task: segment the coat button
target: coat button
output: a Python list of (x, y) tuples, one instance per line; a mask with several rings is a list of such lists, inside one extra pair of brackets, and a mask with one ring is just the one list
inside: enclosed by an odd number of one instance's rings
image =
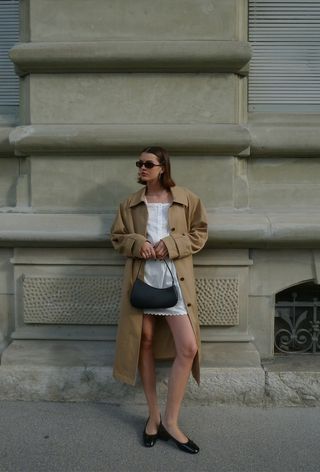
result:
[(184, 281), (184, 277), (182, 277), (181, 276), (180, 281)]
[(187, 306), (190, 307), (191, 305), (191, 303), (187, 303)]

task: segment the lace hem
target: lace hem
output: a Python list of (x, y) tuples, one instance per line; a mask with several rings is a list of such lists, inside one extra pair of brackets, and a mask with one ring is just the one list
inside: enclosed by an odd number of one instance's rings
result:
[(155, 312), (144, 312), (144, 314), (146, 314), (158, 316), (160, 315), (161, 316), (183, 316), (188, 314), (186, 313), (171, 313)]

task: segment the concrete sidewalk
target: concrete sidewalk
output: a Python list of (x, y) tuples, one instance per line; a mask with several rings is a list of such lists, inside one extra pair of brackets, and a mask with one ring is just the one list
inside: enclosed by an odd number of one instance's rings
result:
[(320, 468), (320, 407), (271, 408), (228, 406), (184, 406), (181, 413), (181, 427), (200, 447), (200, 453), (194, 456), (181, 452), (170, 442), (158, 441), (154, 448), (149, 449), (142, 447), (141, 438), (146, 416), (145, 405), (112, 405), (104, 403), (13, 402), (3, 400), (0, 404), (1, 423), (0, 428), (0, 472), (42, 472), (163, 471), (167, 472), (176, 471), (259, 472), (318, 472)]

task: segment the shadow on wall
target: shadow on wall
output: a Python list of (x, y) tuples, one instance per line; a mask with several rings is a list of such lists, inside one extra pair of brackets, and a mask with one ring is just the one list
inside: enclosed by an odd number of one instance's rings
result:
[(132, 193), (139, 190), (140, 186), (134, 182), (130, 185), (131, 181), (127, 184), (119, 180), (117, 181), (110, 181), (104, 185), (98, 185), (93, 190), (83, 193), (81, 197), (77, 202), (79, 207), (84, 209), (88, 209), (88, 211), (95, 211), (102, 212), (100, 211), (114, 212), (118, 207), (120, 203)]

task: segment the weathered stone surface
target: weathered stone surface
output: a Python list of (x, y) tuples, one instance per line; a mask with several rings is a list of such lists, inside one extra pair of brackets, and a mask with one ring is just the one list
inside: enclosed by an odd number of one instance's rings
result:
[(320, 405), (320, 372), (269, 372), (267, 375), (266, 394), (267, 398), (267, 404), (270, 404), (280, 406), (309, 406)]
[(207, 368), (203, 367), (201, 371), (201, 383), (199, 388), (196, 384), (190, 384), (186, 394), (186, 401), (201, 403), (211, 403), (215, 404), (222, 403), (226, 403), (252, 405), (263, 404), (264, 400), (264, 373), (261, 367), (255, 368)]
[[(274, 323), (274, 319), (271, 315), (274, 310), (274, 298), (272, 295), (266, 296), (258, 295), (260, 296), (254, 296), (250, 294), (250, 290), (249, 288), (248, 311), (248, 330), (250, 333), (254, 333), (254, 343), (262, 358), (273, 357), (273, 343)], [(252, 278), (250, 278), (251, 282)]]
[(291, 124), (283, 123), (283, 126), (263, 123), (265, 124), (253, 124), (249, 126), (250, 132), (252, 138), (251, 155), (259, 157), (277, 156), (300, 157), (318, 157), (320, 148), (320, 145), (318, 137), (319, 123), (313, 127), (311, 124), (303, 126), (301, 123)]
[(52, 0), (30, 0), (30, 19), (31, 41), (99, 41), (108, 39), (115, 40), (147, 40), (166, 39), (170, 40), (193, 39), (215, 39), (232, 40), (236, 38), (237, 12), (236, 5), (240, 0), (202, 0), (198, 2), (187, 0), (175, 2), (168, 0), (162, 0), (161, 4), (143, 0), (134, 1), (126, 0), (109, 1), (101, 0), (67, 0), (56, 0), (53, 5)]
[(65, 367), (43, 366), (17, 366), (8, 365), (0, 367), (0, 400), (30, 400), (67, 401), (104, 401), (117, 403), (121, 401), (132, 401), (134, 398), (134, 391), (133, 387), (120, 384), (112, 378), (112, 371), (111, 367)]
[(320, 358), (317, 356), (303, 355), (291, 355), (287, 356), (279, 356), (268, 362), (263, 363), (266, 375), (266, 394), (267, 404), (289, 406), (309, 406), (320, 405)]
[(0, 207), (14, 207), (16, 204), (16, 185), (19, 173), (19, 162), (17, 158), (13, 158), (9, 159), (1, 155), (0, 162)]
[[(24, 366), (2, 365), (0, 369), (0, 400), (36, 400), (59, 401), (82, 401), (146, 403), (140, 382), (134, 387), (122, 384), (113, 380), (111, 367), (66, 367), (44, 366)], [(264, 399), (264, 376), (262, 368), (248, 369), (208, 369), (202, 368), (202, 382), (199, 388), (191, 378), (188, 385), (184, 401), (187, 404), (198, 403), (209, 404), (218, 404), (223, 403), (253, 405), (262, 404)], [(167, 368), (159, 374), (160, 379), (158, 383), (159, 397), (161, 402), (165, 401), (167, 389)]]
[(128, 74), (124, 73), (104, 74), (54, 74), (48, 75), (42, 74), (32, 75), (30, 82), (30, 123), (35, 124), (86, 124), (90, 123), (101, 124), (119, 124), (138, 123), (142, 124), (195, 123), (236, 123), (236, 118), (234, 104), (237, 100), (237, 77), (233, 74), (191, 73), (187, 74), (167, 73), (150, 73)]
[[(75, 158), (65, 155), (47, 157), (39, 156), (32, 157), (32, 204), (34, 208), (48, 211), (53, 208), (69, 210), (80, 208), (89, 212), (93, 209), (105, 212), (107, 201), (109, 208), (117, 208), (119, 202), (124, 200), (129, 194), (137, 190), (136, 180), (137, 170), (135, 163), (136, 157), (109, 155), (102, 159), (98, 156), (91, 156), (90, 159)], [(218, 172), (213, 175), (210, 171), (199, 173), (193, 189), (196, 194), (213, 202), (218, 206), (230, 206), (233, 200), (232, 185), (232, 171), (234, 163), (233, 157), (205, 156), (201, 155), (196, 158), (202, 169), (209, 169), (214, 166)], [(183, 183), (193, 178), (194, 172), (194, 166), (193, 161), (182, 156), (175, 156), (172, 160), (173, 176), (180, 168), (178, 184)], [(119, 182), (119, 173), (127, 176), (128, 180)], [(224, 178), (220, 179), (223, 173)]]
[[(113, 344), (105, 342), (90, 341), (50, 341), (46, 340), (30, 341), (19, 340), (12, 343), (2, 354), (0, 373), (0, 399), (68, 401), (96, 401), (129, 402), (146, 403), (140, 380), (138, 377), (136, 387), (131, 387), (115, 381), (112, 376)], [(252, 405), (262, 403), (264, 398), (264, 371), (256, 361), (255, 366), (250, 349), (244, 352), (237, 367), (223, 366), (217, 367), (207, 366), (204, 358), (204, 364), (201, 370), (201, 383), (199, 387), (191, 376), (185, 398), (185, 403), (232, 403)], [(157, 365), (158, 390), (161, 401), (165, 400), (167, 392), (167, 380), (170, 362)], [(224, 360), (225, 366), (232, 361), (231, 354), (228, 361), (225, 353), (220, 353), (220, 361)], [(237, 352), (236, 344), (230, 351)], [(210, 355), (207, 362), (214, 362)], [(205, 349), (205, 358), (210, 353)]]
[[(14, 341), (2, 354), (0, 370), (0, 400), (17, 400), (86, 401), (123, 403), (125, 402), (146, 404), (145, 398), (139, 376), (135, 387), (119, 383), (112, 378), (113, 345), (106, 342), (61, 341), (33, 341)], [(213, 366), (213, 357), (206, 349), (201, 370), (201, 382), (199, 387), (191, 376), (184, 397), (184, 404), (238, 404), (252, 406), (309, 406), (320, 405), (320, 358), (309, 356), (296, 356), (278, 357), (271, 361), (262, 364), (253, 361), (252, 346), (244, 347), (243, 354), (238, 363), (232, 366), (232, 358), (239, 349), (235, 343), (231, 344), (231, 350), (229, 358), (223, 352), (227, 344), (223, 347), (219, 358), (219, 349), (212, 345), (218, 355), (217, 366)], [(170, 362), (157, 364), (157, 386), (160, 402), (164, 403), (166, 399)]]
[(306, 249), (298, 251), (293, 249), (288, 248), (280, 250), (268, 250), (262, 249), (251, 251), (251, 256), (253, 260), (253, 264), (250, 269), (250, 285), (249, 294), (255, 296), (272, 296), (276, 293), (288, 287), (297, 284), (302, 280), (312, 279), (315, 273), (315, 269), (313, 251)]
[[(188, 385), (184, 401), (185, 404), (239, 404), (251, 406), (257, 405), (282, 406), (311, 406), (320, 405), (320, 372), (294, 372), (268, 373), (266, 380), (263, 368), (207, 368), (203, 367), (201, 372), (202, 376), (200, 388), (191, 378)], [(0, 400), (82, 401), (146, 403), (140, 382), (134, 387), (128, 386), (115, 381), (112, 376), (112, 368), (104, 366), (82, 367), (32, 366), (22, 365), (18, 366), (2, 365), (0, 369)], [(158, 391), (161, 404), (166, 400), (168, 368), (158, 368)]]

